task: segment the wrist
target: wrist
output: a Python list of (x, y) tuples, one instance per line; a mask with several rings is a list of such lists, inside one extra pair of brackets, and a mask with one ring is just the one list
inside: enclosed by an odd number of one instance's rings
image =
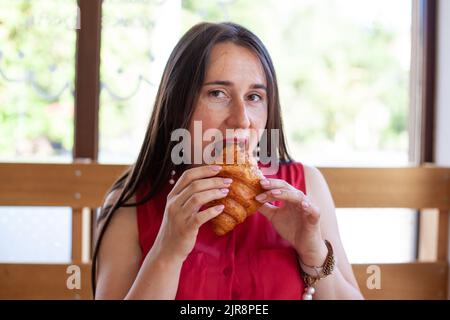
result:
[(312, 296), (315, 292), (314, 284), (318, 281), (330, 275), (333, 271), (336, 263), (333, 250), (331, 243), (327, 239), (323, 243), (326, 249), (325, 259), (323, 256), (322, 249), (317, 250), (317, 254), (312, 255), (310, 259), (305, 261), (305, 257), (298, 256), (299, 263), (302, 270), (302, 274), (303, 280), (305, 284), (305, 291), (303, 295), (303, 300), (311, 300)]
[(165, 246), (159, 244), (159, 241), (155, 241), (155, 242), (151, 250), (155, 260), (159, 262), (159, 264), (166, 266), (173, 265), (182, 265), (186, 257), (178, 255), (174, 253), (175, 251), (170, 249)]
[(158, 261), (160, 261), (161, 264), (165, 266), (176, 265), (176, 266), (180, 265), (180, 267), (183, 263), (185, 259), (172, 253), (163, 251), (159, 251), (155, 256)]
[(326, 259), (328, 253), (328, 249), (324, 241), (320, 241), (320, 243), (315, 251), (305, 252), (298, 251), (298, 256), (301, 263), (308, 266), (312, 266), (319, 267), (323, 265)]

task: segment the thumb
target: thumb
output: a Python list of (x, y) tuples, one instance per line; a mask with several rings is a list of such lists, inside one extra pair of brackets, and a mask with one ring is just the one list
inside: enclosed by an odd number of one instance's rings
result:
[(320, 212), (319, 208), (315, 205), (309, 202), (306, 206), (302, 204), (303, 213), (302, 211), (303, 216), (309, 224), (313, 225), (317, 225), (319, 223), (320, 217)]

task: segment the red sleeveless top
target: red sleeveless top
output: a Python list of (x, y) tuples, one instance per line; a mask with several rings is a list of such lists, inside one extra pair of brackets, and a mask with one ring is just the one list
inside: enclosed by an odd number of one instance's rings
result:
[[(223, 236), (218, 236), (213, 232), (209, 222), (200, 227), (195, 247), (183, 264), (181, 271), (176, 299), (228, 300), (230, 299), (245, 300), (266, 299), (264, 300), (302, 299), (304, 284), (301, 277), (295, 249), (275, 231), (270, 221), (257, 211), (232, 231)], [(168, 182), (157, 195), (144, 204), (137, 207), (137, 215), (139, 238), (143, 260), (152, 246), (159, 230), (161, 224), (166, 202), (166, 197), (172, 187)], [(297, 162), (281, 163), (277, 173), (265, 177), (283, 179), (306, 194), (306, 190), (303, 165)], [(143, 197), (144, 193), (142, 189), (136, 193), (137, 202)]]

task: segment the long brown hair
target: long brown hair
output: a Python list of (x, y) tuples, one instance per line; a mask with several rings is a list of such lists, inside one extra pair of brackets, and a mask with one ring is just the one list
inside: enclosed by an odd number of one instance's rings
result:
[[(92, 286), (94, 298), (96, 287), (96, 261), (101, 240), (114, 212), (119, 208), (137, 206), (145, 203), (155, 195), (170, 177), (170, 173), (175, 167), (170, 158), (172, 148), (177, 142), (171, 140), (171, 134), (173, 130), (181, 128), (187, 129), (190, 124), (197, 95), (202, 87), (212, 48), (217, 43), (230, 42), (248, 48), (257, 55), (263, 67), (267, 82), (268, 106), (268, 118), (266, 126), (269, 142), (271, 129), (279, 129), (278, 159), (284, 162), (292, 160), (288, 153), (283, 131), (277, 82), (274, 67), (268, 52), (259, 38), (247, 29), (237, 24), (236, 23), (201, 23), (194, 26), (182, 37), (173, 50), (166, 65), (156, 97), (153, 110), (143, 143), (136, 161), (117, 179), (107, 194), (117, 190), (118, 196), (114, 202), (101, 208), (98, 218), (98, 233), (93, 255), (92, 268)], [(139, 202), (129, 203), (129, 201), (143, 185), (151, 182), (151, 186)], [(176, 167), (178, 173), (187, 168), (183, 164)]]

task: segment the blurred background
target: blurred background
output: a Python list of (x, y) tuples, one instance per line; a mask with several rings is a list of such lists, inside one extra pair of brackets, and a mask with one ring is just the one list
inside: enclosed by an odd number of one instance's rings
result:
[[(449, 9), (448, 1), (405, 0), (134, 0), (77, 1), (73, 0), (0, 0), (0, 163), (69, 163), (86, 159), (103, 164), (132, 164), (141, 145), (163, 69), (171, 50), (184, 32), (199, 21), (232, 21), (244, 25), (261, 38), (271, 54), (278, 75), (282, 108), (290, 152), (297, 161), (319, 167), (401, 167), (437, 163), (437, 152), (444, 154), (441, 165), (450, 165), (449, 145), (436, 133), (437, 83), (438, 74), (436, 44), (449, 30), (442, 29), (438, 39), (436, 31), (440, 10)], [(429, 242), (436, 243), (438, 212), (433, 211), (424, 216), (424, 210), (401, 208), (338, 208), (337, 213), (341, 236), (351, 263), (404, 263), (434, 260), (437, 254)], [(69, 207), (0, 206), (0, 263), (69, 263), (72, 259), (73, 210)], [(82, 146), (94, 118), (93, 145)], [(426, 226), (429, 240), (420, 242)], [(449, 99), (442, 106), (448, 107)]]

